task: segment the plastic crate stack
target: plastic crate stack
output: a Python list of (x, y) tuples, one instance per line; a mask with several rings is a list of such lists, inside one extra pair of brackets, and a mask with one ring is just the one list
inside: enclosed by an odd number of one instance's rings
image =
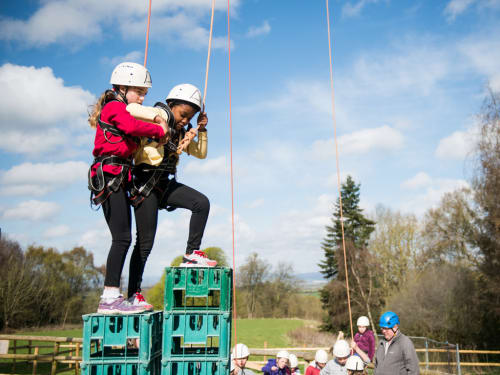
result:
[(130, 315), (115, 315), (89, 314), (83, 316), (84, 324), (84, 342), (82, 354), (82, 375), (159, 375), (161, 371), (162, 339), (162, 331), (163, 315), (161, 311)]
[(230, 365), (232, 296), (232, 270), (228, 268), (192, 268), (171, 267), (166, 268), (163, 323), (162, 367), (161, 375), (228, 375), (230, 371)]

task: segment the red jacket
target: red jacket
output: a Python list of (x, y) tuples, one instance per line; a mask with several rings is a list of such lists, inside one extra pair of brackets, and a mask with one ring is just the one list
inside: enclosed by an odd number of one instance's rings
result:
[[(114, 126), (128, 135), (132, 136), (156, 138), (162, 138), (165, 134), (161, 126), (154, 124), (138, 120), (131, 116), (126, 109), (126, 103), (119, 101), (111, 101), (105, 105), (102, 109), (100, 117), (101, 121), (105, 122)], [(95, 146), (93, 152), (93, 156), (112, 155), (127, 159), (134, 153), (138, 146), (132, 139), (118, 137), (107, 132), (106, 137), (112, 142), (118, 143), (111, 143), (107, 141), (101, 128), (97, 126), (94, 144)], [(120, 173), (123, 168), (119, 166), (103, 165), (103, 171), (116, 175)], [(101, 163), (96, 163), (92, 168), (92, 176), (95, 176), (95, 170)], [(117, 142), (122, 138), (122, 142)]]
[(319, 375), (321, 370), (321, 369), (315, 366), (310, 365), (306, 368), (305, 375)]

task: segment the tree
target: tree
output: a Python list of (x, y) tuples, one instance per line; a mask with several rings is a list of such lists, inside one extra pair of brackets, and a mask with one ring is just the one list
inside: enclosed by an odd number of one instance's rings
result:
[(253, 318), (255, 314), (257, 306), (257, 296), (262, 290), (265, 282), (269, 275), (270, 265), (265, 261), (258, 258), (258, 254), (254, 252), (247, 257), (246, 261), (239, 269), (237, 275), (237, 285), (247, 293), (247, 310), (249, 318)]
[(346, 250), (347, 276), (344, 268), (344, 250), (342, 236), (340, 200), (336, 202), (331, 225), (326, 226), (327, 233), (322, 245), (326, 258), (319, 264), (323, 276), (330, 281), (321, 291), (321, 298), (324, 309), (328, 311), (328, 316), (324, 322), (322, 328), (330, 331), (340, 328), (345, 328), (348, 321), (347, 296), (344, 280), (348, 277), (351, 282), (349, 291), (352, 299), (357, 306), (358, 311), (366, 311), (370, 316), (374, 288), (373, 281), (374, 275), (367, 246), (370, 235), (374, 231), (375, 222), (365, 217), (362, 210), (359, 206), (360, 200), (360, 185), (355, 183), (349, 175), (341, 187), (341, 191), (345, 246)]
[(476, 239), (476, 243), (482, 258), (479, 266), (483, 276), (482, 280), (483, 328), (482, 341), (483, 345), (497, 343), (500, 332), (500, 213), (500, 200), (498, 196), (500, 189), (500, 92), (494, 92), (490, 90), (489, 94), (485, 101), (479, 117), (480, 123), (480, 132), (476, 155), (478, 160), (472, 185), (475, 193), (474, 198), (480, 210), (477, 220), (478, 229)]

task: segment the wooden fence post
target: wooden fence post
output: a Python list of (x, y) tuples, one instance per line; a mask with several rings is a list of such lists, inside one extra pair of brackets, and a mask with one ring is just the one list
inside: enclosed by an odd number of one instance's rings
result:
[[(79, 362), (77, 361), (75, 361), (75, 375), (78, 375), (79, 373)], [(76, 342), (76, 356), (78, 357), (79, 355), (80, 343)]]
[(59, 342), (55, 342), (54, 345), (54, 350), (52, 364), (51, 375), (56, 375), (57, 369), (57, 361), (55, 360), (55, 356), (57, 356), (59, 351), (59, 347), (60, 343)]
[[(17, 340), (12, 340), (14, 341), (13, 350), (13, 354), (16, 354), (17, 350), (16, 351), (17, 344)], [(12, 369), (12, 373), (15, 373), (16, 367), (16, 361), (14, 357), (13, 362)]]
[[(36, 375), (37, 365), (37, 360), (36, 358), (33, 362), (33, 370), (32, 375)], [(40, 347), (36, 346), (34, 352), (35, 355), (38, 355), (39, 353), (39, 348)]]
[[(264, 341), (264, 349), (267, 349), (267, 341)], [(264, 355), (264, 361), (267, 362), (267, 357), (268, 356)]]
[(428, 341), (426, 337), (425, 342), (425, 355), (426, 367), (426, 371), (430, 370), (429, 369), (429, 358), (428, 345)]

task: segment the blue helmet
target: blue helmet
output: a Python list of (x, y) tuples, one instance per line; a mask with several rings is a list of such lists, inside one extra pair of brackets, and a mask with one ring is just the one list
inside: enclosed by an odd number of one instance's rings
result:
[(397, 314), (391, 311), (388, 311), (383, 314), (382, 314), (380, 318), (379, 325), (382, 328), (393, 328), (395, 324), (400, 324), (399, 318)]

